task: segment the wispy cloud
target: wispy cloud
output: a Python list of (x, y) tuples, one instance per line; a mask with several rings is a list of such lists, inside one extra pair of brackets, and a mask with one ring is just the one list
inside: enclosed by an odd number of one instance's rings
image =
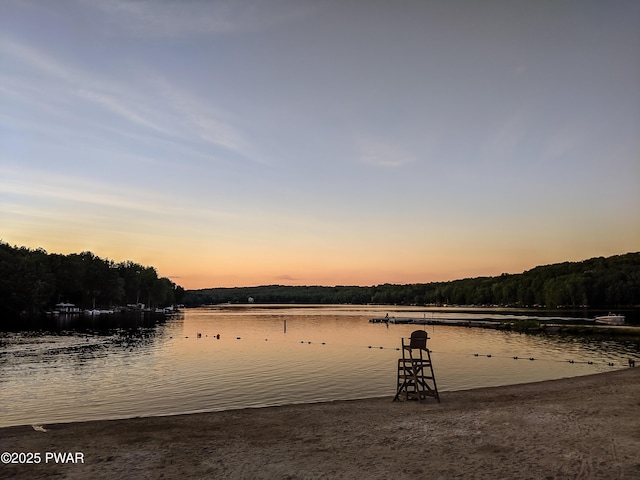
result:
[(404, 166), (412, 163), (416, 160), (414, 155), (402, 148), (381, 142), (368, 139), (360, 141), (359, 148), (359, 159), (362, 163), (373, 166), (395, 168)]
[(27, 45), (15, 42), (8, 38), (0, 38), (0, 52), (14, 58), (22, 63), (30, 66), (42, 73), (51, 76), (62, 79), (73, 78), (73, 72), (66, 66), (47, 55)]
[(185, 2), (170, 0), (105, 0), (98, 2), (91, 0), (78, 0), (86, 6), (98, 9), (109, 16), (111, 23), (120, 31), (125, 30), (129, 35), (159, 37), (176, 37), (201, 35), (242, 33), (270, 28), (304, 17), (318, 8), (319, 2), (300, 2), (288, 0), (278, 0), (266, 2), (258, 0), (230, 0), (214, 1), (196, 0)]
[(40, 198), (50, 201), (70, 201), (77, 204), (81, 203), (150, 213), (152, 212), (159, 213), (163, 211), (163, 202), (158, 202), (159, 199), (148, 198), (143, 194), (125, 189), (117, 193), (111, 192), (111, 185), (107, 185), (81, 178), (30, 169), (21, 170), (2, 168), (0, 180), (0, 193), (34, 198)]
[(142, 126), (164, 133), (170, 133), (170, 132), (144, 117), (137, 111), (126, 106), (122, 102), (115, 98), (106, 94), (94, 91), (83, 89), (77, 91), (78, 96), (84, 99), (94, 103), (102, 107), (108, 111), (119, 116), (124, 119)]
[(166, 192), (158, 192), (139, 187), (127, 187), (121, 184), (115, 193), (112, 184), (88, 179), (84, 177), (58, 174), (47, 171), (28, 168), (20, 168), (0, 167), (0, 194), (43, 200), (47, 203), (66, 202), (72, 205), (86, 205), (92, 207), (105, 207), (116, 211), (125, 211), (148, 215), (156, 215), (166, 218), (180, 218), (193, 215), (197, 218), (232, 218), (233, 214), (208, 207), (205, 212), (199, 209), (197, 204), (191, 204), (189, 199), (181, 197), (173, 197)]
[(299, 280), (299, 278), (286, 274), (282, 274), (284, 275), (279, 275), (275, 277), (275, 280), (280, 281), (295, 282)]
[(565, 129), (564, 131), (555, 132), (553, 136), (549, 138), (540, 155), (541, 162), (554, 162), (566, 156), (573, 151), (576, 147), (580, 145), (579, 136)]
[[(132, 97), (136, 96), (134, 91), (120, 83), (62, 61), (47, 52), (3, 38), (0, 42), (0, 51), (11, 59), (12, 64), (30, 68), (36, 75), (6, 76), (10, 81), (13, 77), (13, 94), (17, 96), (24, 91), (23, 100), (31, 98), (33, 92), (38, 92), (44, 88), (46, 95), (39, 98), (42, 107), (63, 103), (67, 106), (66, 110), (58, 109), (62, 115), (70, 109), (78, 108), (77, 99), (87, 101), (127, 120), (155, 130), (163, 130), (141, 112), (142, 108), (137, 109), (125, 106), (123, 99), (133, 106), (141, 103), (132, 101)], [(56, 92), (56, 98), (52, 98), (52, 91)]]
[[(4, 54), (15, 65), (27, 68), (36, 75), (0, 74), (3, 81), (2, 95), (22, 104), (26, 103), (64, 121), (70, 127), (74, 125), (78, 128), (72, 137), (92, 129), (97, 136), (99, 131), (130, 137), (135, 136), (138, 142), (157, 142), (152, 137), (160, 134), (165, 141), (174, 141), (176, 148), (202, 153), (203, 144), (215, 145), (246, 158), (252, 154), (249, 144), (239, 129), (235, 127), (229, 116), (215, 107), (211, 98), (200, 98), (175, 86), (148, 67), (137, 66), (118, 79), (101, 75), (60, 60), (47, 52), (6, 39), (0, 39), (0, 54)], [(118, 118), (117, 122), (105, 116), (86, 115), (89, 107)], [(31, 116), (30, 123), (37, 122), (37, 117)], [(206, 154), (212, 159), (210, 151)]]
[(500, 163), (504, 161), (509, 161), (514, 159), (517, 153), (526, 137), (527, 131), (527, 126), (525, 116), (523, 110), (518, 110), (502, 121), (493, 131), (487, 129), (488, 139), (485, 146), (485, 153), (490, 162)]
[(213, 107), (208, 102), (198, 98), (194, 95), (172, 84), (164, 77), (150, 74), (147, 78), (151, 78), (150, 82), (153, 89), (162, 100), (164, 105), (172, 109), (190, 125), (189, 129), (195, 131), (200, 139), (244, 155), (248, 155), (248, 144), (238, 129), (234, 127), (226, 115)]

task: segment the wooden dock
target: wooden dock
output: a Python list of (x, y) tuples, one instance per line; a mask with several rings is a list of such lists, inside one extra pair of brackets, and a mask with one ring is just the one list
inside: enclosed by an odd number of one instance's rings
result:
[(427, 325), (446, 325), (491, 328), (498, 328), (503, 322), (488, 319), (484, 320), (455, 319), (431, 317), (427, 318), (396, 317), (386, 317), (382, 318), (373, 318), (368, 321), (371, 323), (402, 324)]
[(502, 320), (492, 319), (480, 319), (474, 320), (462, 318), (422, 317), (400, 317), (391, 316), (387, 317), (370, 318), (369, 323), (424, 325), (436, 325), (523, 331), (534, 332), (586, 334), (640, 337), (640, 326), (626, 325), (618, 326), (598, 324), (594, 320), (550, 317), (535, 317), (519, 319), (506, 318)]

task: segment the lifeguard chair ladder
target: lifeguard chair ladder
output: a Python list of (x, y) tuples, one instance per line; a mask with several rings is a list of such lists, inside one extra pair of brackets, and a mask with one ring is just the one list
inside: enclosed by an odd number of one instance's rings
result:
[(434, 372), (429, 349), (426, 346), (428, 337), (426, 331), (421, 330), (417, 330), (411, 333), (408, 343), (405, 343), (405, 338), (402, 338), (402, 358), (398, 359), (398, 368), (397, 391), (393, 401), (399, 400), (401, 396), (408, 400), (417, 400), (421, 402), (428, 397), (434, 398), (440, 403)]

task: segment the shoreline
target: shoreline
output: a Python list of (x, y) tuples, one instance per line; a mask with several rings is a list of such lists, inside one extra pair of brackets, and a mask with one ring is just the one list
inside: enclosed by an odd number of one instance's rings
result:
[[(72, 420), (53, 420), (44, 424), (41, 419), (37, 421), (5, 425), (0, 424), (0, 433), (4, 430), (9, 428), (30, 427), (34, 425), (64, 425), (79, 424), (91, 422), (109, 422), (150, 419), (155, 418), (182, 417), (248, 410), (250, 411), (266, 409), (287, 408), (285, 407), (320, 405), (344, 402), (361, 402), (392, 399), (394, 395), (387, 395), (368, 396), (356, 398), (342, 398), (312, 401), (305, 401), (277, 404), (269, 404), (216, 409), (185, 411), (179, 411), (170, 413), (148, 414), (137, 414), (120, 417), (101, 417)], [(477, 386), (469, 388), (461, 388), (454, 390), (445, 390), (439, 389), (440, 396), (466, 392), (481, 391), (487, 389), (517, 387), (532, 384), (542, 384), (549, 382), (561, 381), (576, 378), (607, 374), (622, 370), (627, 370), (626, 366), (606, 371), (575, 375), (570, 377), (564, 377), (541, 380), (526, 381), (520, 383), (491, 385), (487, 386)]]
[[(275, 478), (453, 478), (640, 478), (640, 367), (557, 380), (441, 393), (441, 404), (430, 399), (425, 402), (392, 402), (392, 396), (386, 397), (177, 415), (43, 425), (47, 432), (37, 431), (29, 425), (0, 428), (0, 452), (40, 452), (42, 461), (37, 464), (0, 464), (0, 477), (39, 479), (57, 475), (63, 478)], [(54, 463), (51, 458), (45, 463), (45, 453), (81, 453), (80, 463)]]

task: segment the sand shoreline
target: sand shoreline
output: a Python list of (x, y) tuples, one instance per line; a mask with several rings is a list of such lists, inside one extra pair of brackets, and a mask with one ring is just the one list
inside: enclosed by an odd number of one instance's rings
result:
[[(46, 432), (35, 431), (30, 425), (0, 428), (0, 452), (40, 453), (40, 464), (0, 464), (0, 478), (262, 478), (314, 479), (327, 478), (511, 478), (528, 479), (601, 478), (640, 479), (640, 367), (560, 380), (442, 393), (442, 403), (392, 402), (392, 397), (258, 408), (181, 415), (45, 425)], [(55, 463), (51, 452), (78, 454), (66, 457), (67, 463)]]

